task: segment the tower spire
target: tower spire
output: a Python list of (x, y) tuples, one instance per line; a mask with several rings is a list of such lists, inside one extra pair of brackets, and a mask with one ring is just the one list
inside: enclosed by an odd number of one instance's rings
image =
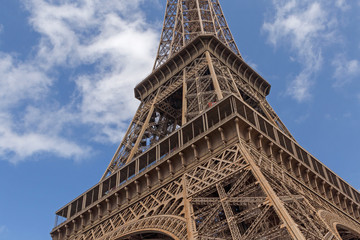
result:
[(214, 35), (226, 45), (234, 52), (241, 57), (240, 53), (231, 33), (221, 8), (219, 0), (169, 0), (167, 3), (166, 10), (161, 38), (156, 59), (154, 66), (154, 70), (161, 65), (175, 53), (177, 52), (189, 42), (198, 36), (202, 34)]

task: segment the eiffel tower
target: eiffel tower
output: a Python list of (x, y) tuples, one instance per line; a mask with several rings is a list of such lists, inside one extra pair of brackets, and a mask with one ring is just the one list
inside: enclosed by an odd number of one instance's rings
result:
[(360, 240), (360, 193), (352, 187), (299, 145), (266, 100), (272, 86), (244, 61), (235, 43), (224, 16), (218, 0), (168, 0), (160, 44), (152, 73), (135, 87), (135, 96), (141, 103), (119, 147), (99, 183), (56, 212), (56, 224), (51, 234), (53, 240), (97, 240), (164, 239), (168, 240), (193, 239), (206, 240), (241, 239), (352, 240)]

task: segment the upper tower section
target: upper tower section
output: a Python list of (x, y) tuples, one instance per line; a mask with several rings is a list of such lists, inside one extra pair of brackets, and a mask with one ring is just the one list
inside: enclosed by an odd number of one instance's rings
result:
[(161, 65), (175, 53), (196, 37), (203, 34), (214, 35), (232, 50), (233, 52), (241, 57), (240, 53), (233, 38), (223, 13), (220, 5), (219, 0), (168, 0), (167, 3), (163, 29), (154, 68), (155, 69)]
[[(266, 97), (270, 91), (271, 85), (245, 62), (241, 56), (230, 32), (218, 0), (167, 0), (165, 20), (158, 53), (152, 73), (135, 87), (135, 97), (141, 101), (140, 105), (119, 147), (102, 178), (106, 178), (126, 164), (131, 162), (159, 142), (179, 129), (184, 127), (217, 103), (231, 95), (236, 96), (275, 125), (279, 126), (284, 133), (291, 136), (285, 126), (267, 102)], [(162, 155), (162, 151), (155, 153)]]

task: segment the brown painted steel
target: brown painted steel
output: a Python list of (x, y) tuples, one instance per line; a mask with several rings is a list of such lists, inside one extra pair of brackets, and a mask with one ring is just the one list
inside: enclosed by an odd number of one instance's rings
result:
[(194, 239), (214, 240), (233, 239), (314, 239), (323, 240), (360, 239), (360, 193), (300, 146), (295, 140), (266, 100), (271, 85), (246, 64), (240, 55), (221, 10), (218, 0), (168, 0), (160, 45), (153, 72), (135, 88), (135, 95), (141, 103), (118, 149), (99, 183), (57, 211), (57, 222), (51, 234), (53, 240), (67, 240)]

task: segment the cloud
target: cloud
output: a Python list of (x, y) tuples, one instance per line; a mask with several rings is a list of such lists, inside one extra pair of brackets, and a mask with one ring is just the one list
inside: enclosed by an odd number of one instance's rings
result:
[(335, 5), (339, 8), (344, 11), (348, 10), (350, 7), (345, 0), (336, 0)]
[(79, 146), (75, 143), (69, 141), (65, 139), (54, 136), (54, 137), (37, 133), (32, 133), (18, 134), (13, 131), (8, 129), (4, 129), (4, 125), (0, 129), (0, 133), (2, 137), (0, 139), (0, 155), (8, 157), (8, 161), (15, 164), (22, 161), (28, 157), (36, 154), (40, 154), (46, 152), (50, 152), (60, 157), (64, 158), (81, 159), (88, 155), (86, 150), (91, 150), (87, 147), (83, 148)]
[[(54, 126), (58, 123), (60, 118), (55, 119), (50, 117), (53, 114), (46, 114), (45, 111), (39, 114), (38, 118), (30, 124), (28, 119), (33, 111), (40, 102), (45, 101), (50, 96), (49, 92), (53, 82), (42, 69), (39, 69), (34, 62), (20, 61), (8, 54), (0, 53), (0, 154), (0, 158), (5, 159), (13, 163), (18, 162), (37, 153), (44, 152), (52, 152), (62, 157), (72, 157), (76, 159), (85, 155), (85, 148), (82, 148), (75, 143), (57, 136), (61, 129), (55, 130)], [(48, 121), (52, 119), (52, 122), (41, 128), (45, 121)]]
[(126, 129), (138, 104), (133, 95), (133, 87), (150, 73), (156, 51), (159, 29), (148, 23), (139, 5), (143, 0), (128, 1), (124, 0), (81, 0), (77, 1), (63, 0), (56, 3), (50, 0), (24, 0), (25, 7), (29, 12), (29, 25), (41, 36), (31, 56), (21, 58), (5, 52), (0, 54), (0, 159), (5, 159), (15, 163), (26, 160), (40, 153), (50, 153), (65, 158), (82, 159), (91, 149), (87, 146), (79, 143), (78, 131), (85, 127), (90, 130), (84, 134), (94, 141), (118, 143)]
[(5, 109), (11, 107), (13, 107), (21, 101), (26, 100), (35, 100), (41, 98), (47, 91), (52, 83), (51, 79), (41, 70), (36, 68), (33, 64), (19, 61), (13, 58), (11, 55), (2, 53), (0, 51), (0, 77), (1, 75), (0, 84), (0, 109)]
[[(51, 112), (47, 112), (45, 111), (28, 105), (23, 115), (12, 113), (6, 113), (4, 110), (0, 115), (0, 159), (3, 159), (15, 164), (41, 153), (50, 153), (63, 158), (70, 158), (76, 160), (80, 160), (89, 155), (92, 149), (86, 146), (82, 146), (61, 134), (64, 128), (64, 123), (69, 123), (65, 116), (61, 114), (61, 111)], [(75, 121), (73, 118), (71, 121)]]
[(341, 87), (347, 84), (353, 82), (354, 78), (360, 76), (360, 64), (359, 60), (354, 59), (352, 60), (348, 60), (343, 56), (339, 56), (333, 60), (332, 64), (335, 68), (335, 72), (334, 72), (333, 76), (336, 80), (334, 84), (332, 85), (335, 87)]
[(51, 4), (43, 0), (28, 1), (28, 6), (32, 10), (31, 23), (43, 36), (42, 40), (43, 44), (39, 47), (39, 59), (45, 59), (46, 63), (70, 65), (74, 66), (89, 65), (96, 68), (91, 74), (80, 74), (74, 78), (80, 98), (79, 107), (82, 121), (95, 127), (99, 133), (95, 138), (101, 141), (107, 140), (114, 143), (119, 141), (138, 104), (132, 94), (135, 84), (151, 72), (154, 57), (158, 40), (158, 33), (146, 20), (138, 6), (141, 1), (125, 1), (109, 0), (105, 2), (93, 1), (83, 1), (58, 5)]
[[(146, 59), (148, 51), (152, 40), (157, 40), (157, 34), (147, 22), (139, 8), (140, 0), (129, 1), (123, 0), (107, 0), (103, 1), (89, 0), (88, 1), (82, 0), (75, 2), (67, 0), (61, 1), (61, 4), (55, 4), (51, 1), (47, 0), (27, 0), (26, 5), (31, 13), (30, 22), (34, 29), (42, 35), (41, 43), (38, 48), (38, 55), (42, 58), (49, 64), (69, 64), (77, 66), (84, 64), (89, 64), (101, 60), (107, 60), (107, 64), (114, 60), (110, 65), (115, 65), (119, 61), (118, 57), (125, 57), (143, 53)], [(146, 50), (145, 54), (142, 50)]]
[(301, 102), (307, 100), (311, 98), (310, 89), (313, 84), (314, 83), (310, 80), (312, 74), (311, 70), (306, 69), (297, 76), (288, 87), (287, 90), (287, 94), (291, 96), (299, 102)]
[(314, 83), (313, 78), (314, 74), (320, 70), (323, 62), (322, 49), (326, 44), (333, 41), (334, 27), (336, 24), (336, 19), (331, 17), (321, 1), (295, 0), (274, 0), (273, 3), (275, 7), (275, 14), (274, 18), (268, 21), (263, 24), (263, 29), (268, 35), (269, 42), (276, 47), (290, 45), (292, 51), (295, 55), (295, 59), (302, 65), (303, 69), (298, 75), (289, 85), (287, 89), (287, 94), (293, 98), (300, 102), (311, 99), (311, 88)]
[(306, 120), (310, 118), (310, 114), (308, 113), (298, 116), (297, 120), (296, 118), (295, 121), (297, 124), (301, 124), (305, 122)]

